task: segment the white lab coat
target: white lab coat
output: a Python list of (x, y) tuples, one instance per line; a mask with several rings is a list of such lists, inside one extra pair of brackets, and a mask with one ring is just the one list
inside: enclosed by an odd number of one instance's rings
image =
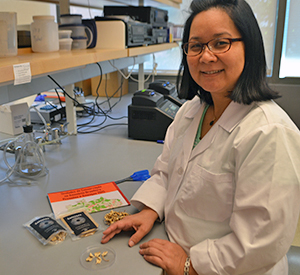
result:
[(173, 122), (168, 129), (162, 154), (158, 158), (151, 173), (151, 178), (144, 183), (132, 198), (132, 204), (140, 210), (145, 204), (157, 212), (161, 220), (165, 219), (165, 225), (170, 241), (178, 243), (190, 255), (193, 266), (198, 273), (230, 275), (241, 274), (256, 274), (288, 275), (288, 270), (286, 254), (293, 240), (298, 220), (300, 205), (300, 132), (283, 110), (273, 101), (245, 105), (231, 102), (220, 118), (194, 149), (192, 147), (204, 106), (196, 95), (193, 100), (186, 102), (179, 110)]

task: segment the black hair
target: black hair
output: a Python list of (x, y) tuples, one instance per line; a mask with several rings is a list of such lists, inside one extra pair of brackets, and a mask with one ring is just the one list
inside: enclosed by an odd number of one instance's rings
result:
[[(236, 102), (246, 104), (250, 104), (254, 101), (265, 101), (280, 97), (278, 93), (270, 89), (267, 83), (266, 72), (266, 61), (262, 35), (259, 26), (251, 8), (245, 0), (192, 0), (190, 7), (191, 13), (185, 24), (183, 34), (182, 44), (188, 42), (192, 22), (195, 16), (201, 12), (206, 11), (212, 8), (221, 8), (227, 13), (240, 33), (245, 46), (245, 63), (244, 68), (239, 78), (233, 91), (229, 91), (229, 97)], [(182, 59), (177, 78), (177, 87), (180, 98), (191, 99), (197, 94), (202, 100), (209, 104), (213, 104), (211, 94), (196, 83), (191, 76), (188, 67), (186, 56), (182, 49)]]

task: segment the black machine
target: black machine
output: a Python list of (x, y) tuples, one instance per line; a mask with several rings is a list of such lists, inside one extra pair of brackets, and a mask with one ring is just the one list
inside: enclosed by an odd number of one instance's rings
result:
[(126, 22), (127, 36), (127, 46), (129, 47), (143, 45), (148, 45), (155, 44), (155, 39), (152, 35), (151, 31), (152, 29), (150, 25), (146, 23), (145, 23)]
[(154, 82), (150, 83), (148, 88), (153, 90), (159, 93), (163, 94), (165, 99), (168, 99), (174, 103), (179, 106), (183, 106), (181, 105), (187, 100), (181, 99), (179, 98), (177, 92), (175, 85), (166, 80), (161, 80), (163, 79), (159, 80), (155, 80)]
[(150, 32), (151, 36), (153, 39), (154, 40), (154, 44), (167, 43), (168, 41), (168, 30), (164, 28), (152, 28)]
[(151, 89), (143, 89), (145, 90), (140, 90), (134, 93), (132, 100), (132, 104), (128, 106), (128, 135), (130, 138), (137, 139), (153, 141), (164, 140), (165, 134), (168, 127), (173, 120), (179, 108), (175, 103), (167, 99), (165, 99), (163, 95)]
[(124, 19), (111, 17), (99, 17), (95, 16), (95, 21), (119, 21), (122, 27), (122, 29), (124, 28), (126, 36), (126, 46), (129, 47), (144, 46), (149, 45), (156, 44), (157, 38), (153, 36), (152, 31), (152, 27), (151, 25), (147, 23), (130, 21), (131, 22), (126, 22)]
[(147, 40), (144, 44), (150, 45), (151, 44), (157, 44), (164, 43), (168, 42), (168, 38), (169, 34), (168, 29), (168, 11), (152, 7), (146, 7), (140, 6), (136, 7), (132, 6), (104, 6), (103, 12), (104, 14), (104, 18), (112, 17), (119, 18), (122, 16), (127, 16), (132, 20), (125, 23), (129, 24), (130, 21), (132, 26), (127, 28), (128, 42), (129, 42), (128, 46), (135, 46), (134, 44), (130, 45), (130, 40), (136, 38), (137, 31), (133, 31), (130, 33), (130, 29), (136, 28), (134, 29), (138, 30), (138, 24), (144, 24), (145, 28), (144, 33)]
[(154, 27), (167, 27), (168, 21), (168, 11), (152, 7), (148, 7), (140, 6), (136, 7), (132, 6), (104, 6), (104, 11), (103, 9), (104, 16), (121, 15), (127, 15), (131, 17), (133, 19), (137, 21), (144, 22), (150, 24)]

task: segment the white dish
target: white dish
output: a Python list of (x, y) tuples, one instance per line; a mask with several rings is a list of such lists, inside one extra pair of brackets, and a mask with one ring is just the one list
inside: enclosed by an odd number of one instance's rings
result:
[(76, 37), (86, 36), (86, 31), (85, 33), (86, 26), (81, 24), (69, 24), (65, 25), (61, 25), (59, 26), (59, 30), (71, 30), (72, 32), (71, 38)]
[(72, 45), (73, 39), (69, 38), (62, 38), (64, 39), (59, 39), (59, 50), (70, 51), (72, 47)]
[(72, 50), (81, 49), (86, 49), (87, 47), (87, 37), (73, 37), (72, 48)]
[(71, 38), (72, 30), (59, 30), (59, 39), (62, 39)]
[(82, 15), (78, 14), (64, 14), (60, 16), (60, 23), (63, 24), (81, 24), (82, 22)]
[[(116, 255), (115, 251), (111, 248), (104, 245), (93, 245), (95, 246), (90, 246), (85, 249), (82, 253), (80, 257), (80, 261), (83, 267), (90, 270), (98, 270), (107, 268), (113, 265), (115, 261), (116, 257)], [(106, 260), (102, 260), (101, 263), (97, 264), (96, 262), (96, 258), (93, 258), (92, 261), (86, 261), (90, 254), (91, 252), (94, 256), (94, 253), (101, 252), (101, 253), (106, 252), (107, 250), (107, 255), (103, 258)]]

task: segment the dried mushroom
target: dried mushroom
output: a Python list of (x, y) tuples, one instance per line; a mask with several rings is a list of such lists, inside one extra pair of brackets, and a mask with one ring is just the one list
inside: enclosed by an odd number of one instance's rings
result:
[(102, 253), (100, 251), (98, 252), (93, 253), (95, 254), (90, 253), (88, 258), (87, 256), (86, 261), (88, 262), (92, 262), (95, 257), (96, 263), (97, 264), (101, 264), (102, 260), (106, 261), (107, 262), (110, 260), (106, 259), (105, 258), (106, 255), (107, 257), (108, 251), (106, 251)]
[(113, 224), (115, 222), (120, 220), (124, 218), (124, 217), (130, 215), (127, 212), (123, 211), (124, 212), (120, 212), (112, 210), (104, 216), (105, 223), (109, 225)]

